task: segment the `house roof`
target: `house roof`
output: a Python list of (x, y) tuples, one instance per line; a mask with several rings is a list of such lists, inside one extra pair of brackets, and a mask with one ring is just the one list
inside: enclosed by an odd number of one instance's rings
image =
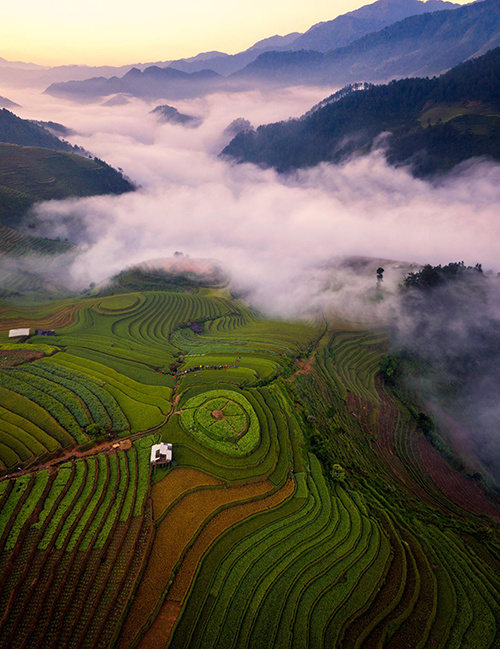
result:
[(30, 335), (30, 329), (28, 328), (21, 328), (19, 329), (13, 329), (9, 330), (9, 338), (19, 337), (28, 336)]
[(162, 443), (151, 446), (151, 450), (150, 461), (152, 463), (163, 462), (172, 460), (172, 444), (166, 443)]

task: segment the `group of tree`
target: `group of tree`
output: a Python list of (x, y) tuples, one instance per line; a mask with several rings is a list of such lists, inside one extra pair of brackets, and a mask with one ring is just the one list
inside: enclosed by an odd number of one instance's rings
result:
[[(417, 389), (426, 404), (434, 404), (435, 412), (445, 412), (467, 430), (479, 456), (495, 477), (500, 479), (500, 448), (497, 442), (500, 411), (498, 396), (500, 388), (500, 347), (498, 333), (500, 329), (500, 280), (495, 274), (484, 273), (480, 263), (468, 267), (462, 260), (442, 266), (426, 265), (416, 272), (409, 273), (402, 282), (398, 315), (392, 335), (392, 353), (386, 356), (381, 369), (386, 381), (392, 386), (404, 384), (411, 390)], [(417, 424), (426, 435), (429, 431), (424, 427), (429, 423), (420, 419)]]

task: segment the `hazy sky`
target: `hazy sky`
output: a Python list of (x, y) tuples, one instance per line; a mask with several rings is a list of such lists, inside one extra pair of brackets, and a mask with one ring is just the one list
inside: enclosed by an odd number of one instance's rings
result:
[[(115, 65), (166, 60), (192, 56), (200, 52), (216, 50), (232, 53), (246, 49), (260, 39), (274, 35), (306, 30), (315, 23), (325, 21), (369, 3), (365, 0), (315, 0), (305, 3), (301, 0), (257, 0), (243, 4), (230, 0), (187, 0), (183, 2), (168, 0), (143, 0), (139, 2), (127, 0), (89, 0), (79, 3), (73, 3), (66, 0), (26, 0), (22, 2), (2, 3), (0, 30), (0, 56), (10, 61), (27, 61), (48, 65), (68, 64)], [(455, 0), (463, 4), (468, 0)]]

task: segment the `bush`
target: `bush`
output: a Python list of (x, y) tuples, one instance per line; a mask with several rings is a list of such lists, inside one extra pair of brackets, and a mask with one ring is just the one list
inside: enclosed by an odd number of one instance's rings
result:
[(345, 482), (345, 469), (339, 464), (333, 464), (333, 465), (330, 471), (330, 476), (334, 482), (338, 482), (342, 483)]
[(87, 426), (85, 430), (87, 435), (92, 438), (95, 439), (102, 437), (106, 434), (106, 430), (101, 425), (96, 423), (92, 423)]

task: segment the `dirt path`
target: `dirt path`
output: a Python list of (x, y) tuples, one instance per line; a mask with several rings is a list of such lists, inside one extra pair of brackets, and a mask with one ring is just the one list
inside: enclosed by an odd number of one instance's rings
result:
[(9, 474), (0, 477), (0, 481), (6, 480), (52, 467), (63, 463), (72, 458), (84, 458), (99, 454), (99, 453), (112, 451), (114, 447), (117, 451), (121, 448), (125, 450), (131, 447), (133, 441), (152, 433), (164, 426), (173, 411), (171, 411), (160, 424), (144, 431), (140, 431), (120, 439), (116, 438), (99, 443), (86, 450), (81, 450), (73, 446), (67, 448), (60, 454), (41, 463), (36, 463), (36, 458), (33, 462), (33, 464), (19, 471), (14, 471)]
[(297, 375), (307, 375), (311, 372), (315, 359), (318, 348), (325, 335), (329, 332), (329, 325), (326, 317), (323, 313), (322, 316), (325, 326), (325, 328), (323, 332), (315, 342), (314, 345), (313, 350), (309, 357), (305, 360), (296, 360), (295, 364), (299, 366), (299, 369), (294, 372), (289, 378), (284, 380), (293, 381)]

